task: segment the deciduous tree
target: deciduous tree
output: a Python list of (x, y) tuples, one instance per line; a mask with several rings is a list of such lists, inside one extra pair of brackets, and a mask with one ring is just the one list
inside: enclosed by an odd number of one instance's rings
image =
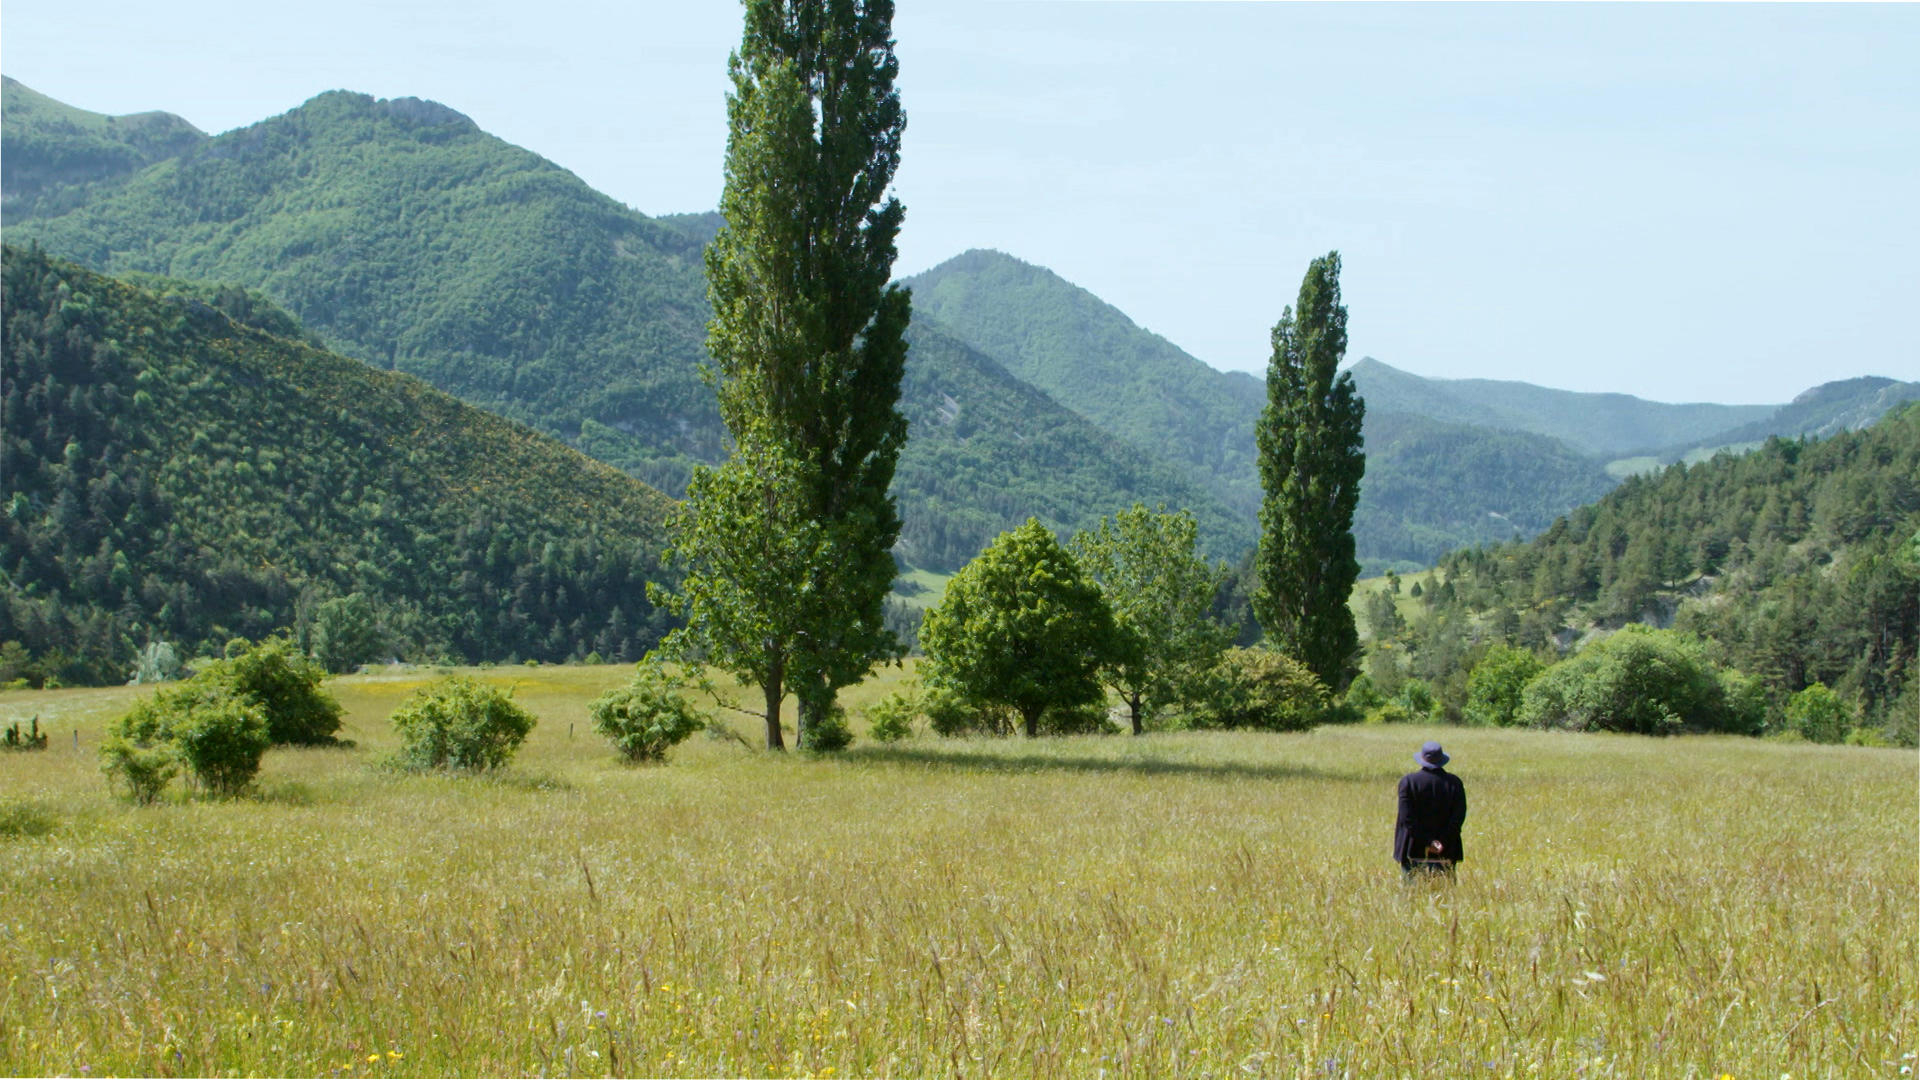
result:
[[(790, 484), (775, 485), (795, 506), (758, 505), (762, 529), (803, 521), (823, 535), (796, 546), (826, 557), (805, 559), (777, 593), (725, 586), (741, 604), (765, 608), (754, 619), (791, 622), (790, 632), (751, 642), (756, 659), (730, 658), (734, 668), (752, 667), (766, 697), (769, 747), (781, 748), (777, 710), (789, 682), (801, 698), (801, 744), (810, 719), (830, 716), (838, 688), (859, 679), (879, 660), (898, 655), (898, 645), (883, 623), (883, 603), (896, 571), (890, 552), (901, 525), (888, 490), (907, 429), (898, 402), (910, 308), (909, 292), (889, 283), (904, 207), (890, 194), (905, 121), (896, 90), (890, 0), (747, 0), (742, 43), (731, 59), (730, 129), (722, 207), (727, 223), (706, 251), (712, 319), (707, 343), (721, 412), (738, 445), (749, 430), (767, 444), (756, 452), (791, 459)], [(733, 535), (749, 545), (790, 543), (791, 538), (758, 539), (754, 529), (704, 522), (708, 543)], [(702, 502), (698, 479), (689, 491), (695, 517), (736, 512), (738, 504)], [(694, 578), (716, 574), (714, 566), (694, 563)]]
[(1117, 638), (1113, 659), (1101, 669), (1101, 679), (1128, 704), (1133, 734), (1143, 734), (1146, 714), (1173, 702), (1217, 662), (1230, 634), (1208, 614), (1226, 569), (1213, 567), (1196, 554), (1197, 522), (1189, 512), (1152, 511), (1137, 503), (1073, 538), (1072, 549), (1086, 577), (1099, 588), (1114, 616)]
[(1365, 462), (1361, 430), (1364, 406), (1349, 374), (1337, 372), (1346, 348), (1347, 311), (1340, 301), (1338, 252), (1311, 262), (1294, 306), (1286, 309), (1272, 333), (1272, 352), (1267, 377), (1268, 400), (1256, 430), (1263, 492), (1255, 611), (1273, 646), (1301, 660), (1334, 693), (1343, 689), (1355, 670), (1359, 639), (1347, 601), (1359, 571), (1351, 528)]
[(1103, 696), (1098, 674), (1119, 648), (1112, 615), (1098, 588), (1083, 577), (1074, 559), (1036, 518), (1003, 534), (950, 580), (941, 604), (928, 613), (922, 631), (925, 683), (933, 690), (953, 693), (968, 701), (1016, 710), (1029, 737), (1038, 735), (1040, 717), (1049, 710), (1097, 704)]

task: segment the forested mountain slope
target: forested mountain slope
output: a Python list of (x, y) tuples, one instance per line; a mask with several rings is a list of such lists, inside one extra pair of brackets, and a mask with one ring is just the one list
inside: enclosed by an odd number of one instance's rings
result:
[(1901, 404), (1920, 399), (1920, 382), (1903, 382), (1888, 378), (1869, 376), (1830, 382), (1807, 390), (1766, 418), (1723, 432), (1686, 449), (1758, 442), (1771, 437), (1824, 437), (1869, 426)]
[[(681, 215), (663, 224), (615, 203), (549, 162), (483, 133), (458, 113), (433, 103), (335, 92), (125, 179), (113, 187), (97, 186), (71, 211), (9, 220), (9, 234), (96, 267), (246, 284), (283, 302), (309, 327), (347, 355), (417, 375), (470, 402), (540, 429), (677, 494), (693, 464), (725, 455), (725, 437), (710, 390), (699, 379), (708, 311), (701, 249), (718, 215)], [(1211, 547), (1224, 553), (1252, 542), (1251, 518), (1224, 512), (1206, 493), (1101, 432), (977, 354), (922, 327), (909, 360), (903, 409), (916, 423), (895, 484), (906, 522), (902, 556), (933, 569), (955, 569), (999, 531), (1033, 514), (1071, 528), (1137, 500), (1191, 506), (1206, 524)], [(961, 426), (941, 425), (951, 397), (963, 406)]]
[(26, 209), (50, 189), (124, 176), (159, 160), (175, 156), (205, 141), (208, 136), (180, 117), (158, 111), (114, 117), (76, 108), (39, 94), (10, 77), (0, 75), (0, 200), (9, 212)]
[(1423, 598), (1434, 612), (1413, 646), (1436, 657), (1459, 654), (1458, 635), (1471, 632), (1539, 649), (1631, 620), (1668, 624), (1709, 638), (1721, 662), (1759, 677), (1782, 697), (1819, 680), (1843, 692), (1864, 719), (1873, 719), (1920, 677), (1914, 654), (1920, 639), (1920, 403), (1903, 407), (1866, 429), (1816, 441), (1772, 439), (1760, 449), (1628, 480), (1601, 500), (1562, 519), (1530, 542), (1453, 553), (1440, 563), (1441, 585)]
[(1266, 401), (1265, 383), (1249, 375), (1215, 370), (1158, 335), (1141, 328), (1119, 310), (1047, 270), (994, 251), (974, 249), (906, 281), (914, 289), (916, 310), (936, 319), (974, 347), (1001, 360), (1014, 373), (1122, 439), (1190, 469), (1229, 504), (1248, 514), (1257, 513), (1261, 498), (1255, 458), (1254, 425)]
[(669, 500), (644, 484), (519, 425), (457, 401), (411, 377), (385, 372), (254, 327), (287, 328), (290, 317), (251, 301), (237, 321), (202, 299), (161, 295), (10, 245), (4, 253), (4, 348), (0, 408), (0, 641), (14, 641), (3, 661), (13, 670), (77, 681), (119, 681), (136, 647), (152, 638), (216, 653), (230, 635), (253, 637), (304, 623), (320, 603), (357, 592), (370, 598), (396, 653), (411, 658), (560, 660), (593, 652), (634, 659), (664, 631), (664, 619), (646, 601)]

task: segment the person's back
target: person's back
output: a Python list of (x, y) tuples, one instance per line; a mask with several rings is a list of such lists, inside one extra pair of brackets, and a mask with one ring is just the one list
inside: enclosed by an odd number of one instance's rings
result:
[(1452, 865), (1464, 859), (1461, 829), (1467, 812), (1463, 783), (1443, 767), (1450, 760), (1437, 742), (1426, 742), (1415, 759), (1420, 768), (1400, 779), (1393, 856), (1409, 874), (1418, 866), (1442, 868), (1451, 873)]

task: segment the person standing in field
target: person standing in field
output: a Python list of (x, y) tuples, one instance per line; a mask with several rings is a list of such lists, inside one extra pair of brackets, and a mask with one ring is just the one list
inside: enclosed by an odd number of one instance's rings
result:
[(1404, 776), (1398, 784), (1398, 807), (1393, 856), (1409, 877), (1419, 871), (1452, 873), (1454, 864), (1464, 859), (1461, 831), (1467, 810), (1463, 783), (1443, 768), (1450, 759), (1437, 741), (1427, 741), (1416, 756), (1419, 769)]

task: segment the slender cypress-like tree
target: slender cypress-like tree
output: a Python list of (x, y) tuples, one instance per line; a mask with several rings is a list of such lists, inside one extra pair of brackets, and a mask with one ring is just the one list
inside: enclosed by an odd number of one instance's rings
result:
[(1347, 310), (1340, 303), (1338, 252), (1311, 262), (1294, 306), (1287, 308), (1272, 332), (1272, 353), (1267, 376), (1268, 401), (1256, 430), (1264, 495), (1254, 609), (1260, 624), (1277, 647), (1302, 662), (1335, 693), (1344, 688), (1354, 672), (1359, 640), (1347, 601), (1359, 570), (1351, 527), (1365, 465), (1361, 431), (1364, 406), (1349, 374), (1337, 372), (1346, 347)]
[[(737, 637), (695, 630), (705, 654), (763, 681), (769, 747), (783, 748), (777, 710), (789, 684), (801, 700), (801, 745), (811, 724), (830, 714), (838, 688), (862, 678), (876, 661), (898, 655), (898, 645), (882, 623), (883, 602), (896, 571), (891, 552), (901, 524), (888, 490), (907, 431), (897, 406), (910, 310), (909, 292), (889, 283), (904, 209), (888, 192), (898, 164), (905, 119), (897, 95), (891, 0), (746, 0), (743, 39), (730, 64), (729, 134), (722, 208), (727, 223), (705, 252), (712, 309), (707, 348), (722, 415), (738, 445), (750, 437), (763, 464), (739, 476), (779, 476), (758, 498), (714, 500), (691, 508), (694, 532), (748, 542), (754, 531), (703, 520), (758, 506), (757, 528), (782, 529), (803, 521), (816, 531), (803, 547), (810, 553), (775, 590), (724, 590), (739, 601), (786, 609), (780, 619), (732, 618), (728, 626), (789, 626), (785, 634)], [(691, 596), (703, 593), (698, 577), (740, 560), (690, 558)], [(692, 604), (690, 624), (703, 617), (700, 604)]]

